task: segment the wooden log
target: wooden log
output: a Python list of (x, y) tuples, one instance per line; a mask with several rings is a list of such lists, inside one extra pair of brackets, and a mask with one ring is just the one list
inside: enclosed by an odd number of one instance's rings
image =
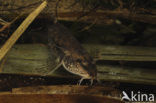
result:
[(115, 89), (110, 87), (98, 86), (88, 86), (72, 85), (55, 85), (53, 86), (39, 86), (29, 87), (13, 88), (11, 92), (15, 94), (72, 94), (87, 95), (91, 95), (106, 96), (110, 96), (114, 98), (120, 98), (121, 92)]
[[(135, 13), (134, 13), (124, 8), (119, 10), (119, 9), (114, 10), (102, 9), (97, 9), (95, 13), (95, 11), (90, 13), (88, 13), (89, 9), (90, 8), (86, 8), (85, 11), (81, 11), (83, 10), (83, 6), (78, 3), (75, 5), (71, 7), (70, 6), (76, 1), (72, 0), (62, 0), (59, 2), (58, 9), (58, 20), (61, 20), (74, 21), (78, 18), (87, 13), (88, 15), (85, 15), (82, 19), (81, 17), (80, 21), (91, 22), (95, 20), (96, 18), (96, 22), (94, 23), (101, 24), (110, 24), (115, 22), (114, 17), (119, 18), (127, 19), (131, 20), (136, 21), (153, 24), (156, 24), (156, 18), (155, 14), (151, 15), (149, 14), (145, 14), (139, 13), (143, 11), (136, 8)], [(0, 8), (0, 14), (1, 16), (11, 18), (15, 17), (22, 12), (26, 13), (26, 14), (28, 13), (39, 4), (42, 0), (20, 0), (16, 0), (12, 1), (8, 0), (4, 0), (6, 1), (0, 0), (1, 5)], [(48, 3), (49, 6), (48, 7), (40, 16), (40, 17), (45, 18), (50, 18), (51, 20), (51, 13), (53, 13), (55, 15), (57, 0), (53, 0), (51, 1), (49, 0)], [(144, 10), (147, 11), (152, 11), (150, 10)], [(152, 10), (153, 12), (156, 11), (156, 10)]]
[(155, 76), (156, 70), (150, 70), (147, 68), (148, 69), (138, 68), (134, 68), (122, 67), (116, 66), (104, 65), (102, 66), (97, 66), (98, 72), (98, 77), (100, 80), (111, 81), (125, 82), (129, 83), (144, 84), (156, 85), (156, 74)]
[(96, 60), (117, 60), (121, 61), (119, 60), (128, 61), (156, 61), (156, 53), (154, 52), (156, 49), (156, 48), (145, 47), (125, 46), (116, 46), (100, 45), (89, 45), (85, 44), (84, 46)]
[[(0, 92), (0, 101), (2, 101), (4, 103), (15, 103), (9, 101), (14, 101), (17, 103), (21, 102), (24, 103), (23, 99), (29, 99), (27, 101), (27, 102), (31, 103), (35, 103), (34, 102), (35, 99), (35, 102), (46, 103), (52, 102), (55, 101), (55, 103), (75, 103), (79, 102), (90, 103), (90, 102), (95, 103), (99, 102), (97, 103), (122, 103), (121, 99), (120, 98), (121, 92), (120, 92), (117, 90), (109, 87), (91, 86), (87, 86), (69, 85), (58, 85), (54, 86), (41, 86), (31, 87), (15, 88), (10, 92)], [(15, 99), (19, 97), (22, 98), (17, 100)], [(47, 101), (48, 98), (48, 102)], [(28, 97), (30, 98), (27, 98)]]
[[(87, 44), (83, 44), (84, 48), (89, 52), (92, 57), (97, 60), (110, 60), (133, 61), (156, 61), (156, 48), (148, 47), (144, 47), (126, 46), (115, 46), (101, 45)], [(17, 59), (15, 58), (29, 60), (33, 59), (35, 60), (48, 59), (49, 55), (49, 54), (48, 50), (46, 46), (41, 44), (24, 44), (20, 45), (17, 45), (12, 49), (8, 55), (8, 58)], [(52, 52), (50, 55), (54, 55)]]
[(119, 100), (114, 99), (106, 97), (102, 96), (104, 97), (99, 96), (77, 95), (72, 95), (56, 94), (57, 95), (51, 94), (15, 94), (9, 93), (11, 94), (0, 94), (0, 101), (2, 101), (4, 103), (80, 103), (78, 102), (83, 103), (125, 103)]
[[(3, 73), (27, 74), (36, 75), (47, 75), (49, 71), (51, 71), (58, 63), (57, 56), (52, 53), (49, 54), (48, 50), (45, 45), (37, 44), (25, 45), (27, 44), (23, 45), (15, 45), (15, 47), (9, 52), (7, 57), (6, 58), (5, 65), (3, 62), (3, 66), (0, 66), (1, 67), (3, 67), (2, 72)], [(135, 68), (121, 67), (106, 65), (99, 65), (97, 66), (98, 72), (98, 77), (100, 80), (111, 81), (116, 81), (133, 83), (150, 84), (156, 85), (156, 76), (155, 74), (156, 70), (152, 69), (152, 70), (140, 68)], [(101, 57), (104, 59), (98, 59), (101, 60), (120, 60), (125, 61), (123, 60), (136, 61), (154, 61), (156, 60), (155, 53), (155, 48), (139, 47), (131, 47), (111, 46), (106, 46), (84, 45), (84, 46), (93, 56), (94, 57), (98, 49), (99, 51), (105, 53), (105, 56), (112, 57), (112, 58), (113, 59)], [(68, 78), (66, 77), (72, 78), (76, 78), (76, 77), (67, 73), (67, 74), (62, 73), (58, 72), (53, 73), (55, 74), (49, 74), (49, 76), (57, 77), (61, 77)], [(118, 59), (114, 59), (114, 55), (115, 56), (118, 55)], [(132, 58), (128, 59), (127, 58), (127, 54), (129, 58), (130, 57)], [(123, 57), (119, 57), (123, 55), (124, 56), (124, 60)], [(103, 56), (102, 53), (99, 57)]]

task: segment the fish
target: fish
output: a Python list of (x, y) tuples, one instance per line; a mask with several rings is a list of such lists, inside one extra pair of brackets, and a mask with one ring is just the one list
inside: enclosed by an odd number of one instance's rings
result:
[(80, 76), (81, 78), (79, 82), (79, 85), (85, 79), (89, 79), (91, 80), (91, 84), (92, 86), (93, 80), (97, 78), (97, 71), (95, 62), (89, 54), (81, 45), (79, 42), (65, 26), (57, 22), (57, 23), (52, 24), (48, 25), (48, 47), (51, 49), (55, 49), (57, 52), (58, 57), (59, 55), (60, 60), (60, 64), (56, 69), (60, 66), (62, 65), (67, 71), (73, 74)]

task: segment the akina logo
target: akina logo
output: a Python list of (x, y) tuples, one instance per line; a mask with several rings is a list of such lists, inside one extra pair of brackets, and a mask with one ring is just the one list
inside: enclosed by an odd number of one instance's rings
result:
[(135, 91), (131, 91), (130, 96), (124, 91), (122, 93), (123, 97), (122, 95), (122, 100), (126, 101), (137, 102), (154, 102), (154, 94), (148, 94), (142, 93), (139, 91), (136, 93), (133, 92)]

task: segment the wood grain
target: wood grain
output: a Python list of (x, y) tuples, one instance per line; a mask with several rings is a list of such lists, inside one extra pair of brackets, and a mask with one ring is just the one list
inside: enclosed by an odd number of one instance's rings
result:
[[(49, 53), (47, 48), (45, 45), (37, 44), (26, 44), (24, 45), (15, 45), (15, 48), (12, 48), (10, 52), (8, 54), (7, 59), (4, 66), (3, 65), (2, 73), (24, 74), (39, 75), (47, 75), (49, 71), (51, 71), (58, 63), (57, 56), (52, 53), (54, 52)], [(155, 76), (156, 70), (147, 68), (140, 68), (124, 67), (120, 66), (102, 65), (97, 65), (98, 75), (97, 75), (100, 80), (111, 81), (116, 81), (132, 83), (151, 84), (156, 85), (156, 79), (155, 81), (156, 75)], [(88, 50), (90, 54), (94, 57), (98, 54), (102, 54), (101, 52), (105, 53), (105, 56), (112, 57), (111, 59), (109, 58), (105, 58), (101, 55), (97, 55), (100, 57), (103, 57), (98, 60), (111, 60), (134, 61), (155, 61), (155, 48), (141, 47), (136, 47), (108, 46), (103, 45), (99, 46), (93, 45), (88, 45), (84, 44), (84, 47)], [(62, 77), (67, 78), (65, 77), (74, 78), (76, 77), (68, 73), (61, 72), (62, 70), (59, 71), (57, 73), (57, 70), (54, 74), (50, 74), (47, 76), (58, 77)], [(114, 59), (114, 55), (115, 56), (118, 55), (118, 59)], [(132, 58), (128, 59), (127, 60), (127, 55)], [(49, 55), (50, 57), (52, 54), (52, 58), (49, 59)], [(120, 58), (123, 54), (124, 58)], [(139, 54), (141, 56), (135, 56)], [(99, 52), (96, 51), (98, 50)], [(148, 57), (149, 59), (146, 58)]]
[(120, 99), (121, 92), (120, 92), (117, 90), (109, 87), (95, 86), (87, 86), (69, 85), (56, 85), (54, 86), (41, 86), (29, 87), (15, 88), (10, 92), (0, 92), (0, 101), (2, 101), (4, 103), (54, 103), (52, 102), (57, 103), (123, 103)]
[(11, 48), (15, 43), (18, 39), (28, 27), (32, 22), (45, 7), (46, 7), (47, 3), (45, 0), (43, 3), (30, 14), (29, 15), (21, 24), (17, 29), (10, 37), (1, 48), (0, 51), (0, 62), (2, 59)]
[[(115, 17), (118, 18), (128, 19), (134, 21), (144, 22), (145, 23), (156, 24), (156, 19), (155, 12), (156, 10), (149, 10), (145, 8), (145, 10), (141, 10), (136, 8), (134, 13), (127, 9), (126, 8), (120, 9), (111, 10), (107, 9), (100, 9), (100, 8), (95, 11), (91, 12), (88, 13), (89, 10), (90, 12), (90, 8), (85, 7), (85, 11), (83, 11), (83, 6), (78, 3), (76, 5), (72, 6), (71, 5), (76, 1), (70, 0), (62, 0), (59, 2), (58, 9), (58, 20), (73, 21), (75, 21), (83, 15), (84, 15), (84, 17), (80, 19), (80, 21), (93, 23), (92, 22), (96, 20), (96, 24), (110, 24), (114, 23), (116, 19), (114, 19)], [(43, 0), (13, 0), (15, 1), (6, 0), (3, 3), (3, 0), (0, 0), (2, 6), (0, 6), (0, 15), (3, 15), (4, 17), (13, 18), (15, 17), (22, 12), (23, 12), (26, 14), (30, 13), (32, 9), (36, 8), (36, 6)], [(44, 10), (44, 11), (40, 17), (42, 18), (46, 18), (46, 19), (50, 18), (52, 13), (55, 15), (56, 8), (56, 4), (58, 0), (48, 0), (48, 8)], [(150, 13), (148, 14), (146, 13), (146, 14), (142, 12), (146, 12), (147, 11)], [(88, 15), (86, 15), (85, 16), (86, 12)], [(151, 15), (152, 14), (154, 15)]]
[(0, 93), (0, 101), (2, 101), (4, 103), (124, 103), (119, 100), (117, 100), (105, 97), (96, 96), (80, 95), (62, 95), (58, 94), (60, 95), (46, 94), (21, 94), (23, 95), (19, 94), (3, 94), (1, 95)]

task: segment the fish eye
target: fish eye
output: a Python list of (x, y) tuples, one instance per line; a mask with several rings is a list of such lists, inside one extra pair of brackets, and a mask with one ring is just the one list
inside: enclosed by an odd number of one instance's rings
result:
[(78, 62), (82, 62), (82, 60), (80, 59), (75, 60)]

